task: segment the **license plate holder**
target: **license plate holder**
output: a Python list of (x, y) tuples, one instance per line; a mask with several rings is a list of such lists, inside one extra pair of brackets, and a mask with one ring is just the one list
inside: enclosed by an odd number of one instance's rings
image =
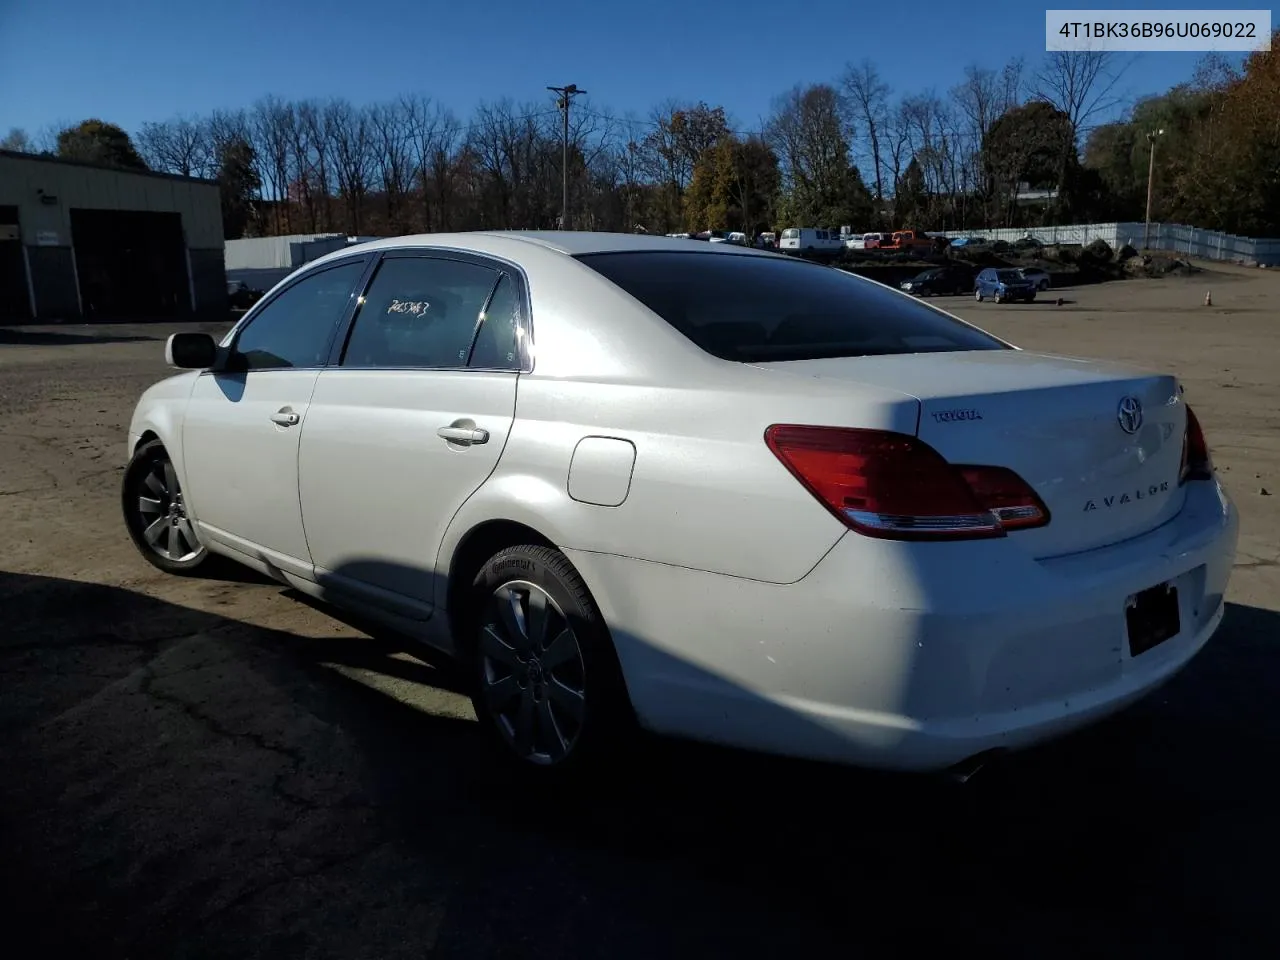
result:
[(1142, 591), (1130, 598), (1126, 606), (1126, 618), (1130, 655), (1136, 657), (1177, 635), (1181, 629), (1177, 588), (1171, 583), (1164, 583)]

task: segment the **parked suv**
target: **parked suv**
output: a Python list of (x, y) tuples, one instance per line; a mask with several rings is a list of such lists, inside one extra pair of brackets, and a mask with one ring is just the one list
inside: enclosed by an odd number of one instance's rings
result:
[(1018, 269), (1010, 268), (988, 268), (981, 271), (976, 278), (974, 290), (976, 300), (980, 302), (989, 297), (999, 303), (1015, 301), (1032, 302), (1036, 296), (1037, 288), (1035, 284), (1024, 278)]

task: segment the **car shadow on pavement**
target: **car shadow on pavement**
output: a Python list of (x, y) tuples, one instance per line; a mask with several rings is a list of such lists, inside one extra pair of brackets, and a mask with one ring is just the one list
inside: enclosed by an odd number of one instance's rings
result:
[(164, 338), (149, 336), (114, 335), (91, 333), (74, 333), (52, 329), (17, 328), (0, 326), (0, 346), (14, 345), (37, 346), (64, 346), (100, 343), (111, 343), (157, 341)]
[[(1280, 850), (1273, 822), (1272, 758), (1280, 733), (1280, 614), (1231, 604), (1219, 636), (1179, 678), (1130, 712), (1083, 733), (1021, 756), (962, 787), (673, 743), (644, 745), (613, 780), (593, 787), (532, 790), (488, 754), (451, 673), (411, 656), (395, 637), (338, 639), (270, 630), (114, 587), (0, 572), (6, 630), (0, 638), (0, 839), (7, 856), (0, 896), (15, 941), (59, 956), (92, 948), (95, 957), (646, 957), (793, 956), (962, 943), (994, 956), (1276, 955), (1269, 877)], [(387, 686), (357, 681), (342, 666), (390, 678)]]

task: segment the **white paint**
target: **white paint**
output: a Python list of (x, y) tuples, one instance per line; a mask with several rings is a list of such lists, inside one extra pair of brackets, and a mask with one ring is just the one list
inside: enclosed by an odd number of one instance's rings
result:
[(628, 496), (636, 455), (636, 446), (628, 440), (606, 437), (585, 437), (577, 444), (572, 455), (568, 478), (568, 491), (575, 501), (608, 507), (622, 506)]

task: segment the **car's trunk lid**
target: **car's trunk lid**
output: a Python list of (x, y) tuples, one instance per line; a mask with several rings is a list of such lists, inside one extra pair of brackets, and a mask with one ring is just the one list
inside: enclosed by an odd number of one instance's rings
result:
[(889, 387), (915, 396), (920, 402), (918, 435), (952, 463), (1003, 466), (1014, 470), (1033, 487), (1051, 513), (1049, 525), (1012, 534), (1037, 557), (1055, 556), (1093, 549), (1135, 537), (1166, 522), (1181, 509), (1184, 494), (1178, 484), (1186, 416), (1176, 378), (1102, 362), (1000, 350), (834, 359), (760, 364), (775, 371)]

